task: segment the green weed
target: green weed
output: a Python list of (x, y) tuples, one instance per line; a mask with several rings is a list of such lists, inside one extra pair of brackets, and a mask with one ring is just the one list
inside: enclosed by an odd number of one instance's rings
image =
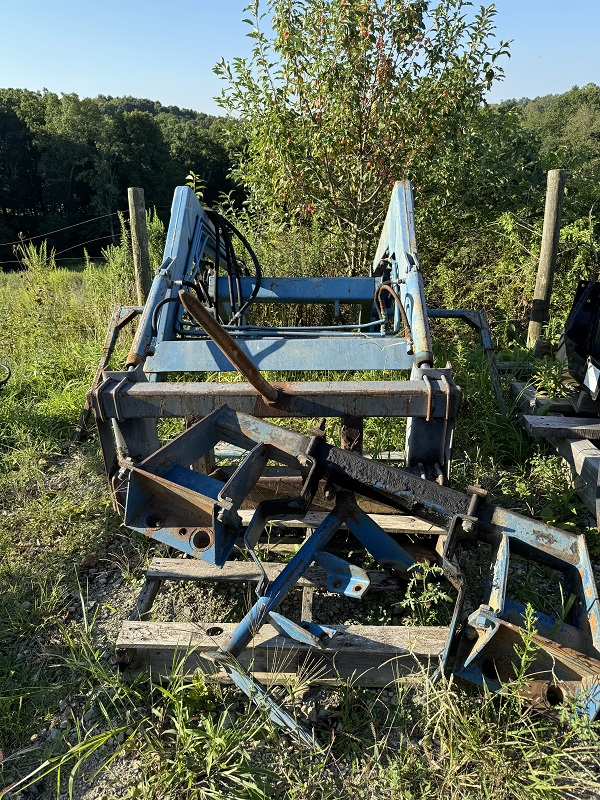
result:
[(532, 380), (534, 385), (540, 394), (546, 395), (551, 398), (562, 398), (572, 394), (576, 385), (575, 382), (568, 372), (565, 360), (549, 358), (539, 359), (535, 365)]
[(449, 624), (452, 614), (452, 606), (453, 598), (443, 587), (439, 580), (443, 577), (443, 570), (439, 565), (426, 562), (420, 562), (411, 568), (411, 573), (403, 599), (396, 604), (397, 608), (406, 615), (403, 620), (404, 624), (429, 626)]

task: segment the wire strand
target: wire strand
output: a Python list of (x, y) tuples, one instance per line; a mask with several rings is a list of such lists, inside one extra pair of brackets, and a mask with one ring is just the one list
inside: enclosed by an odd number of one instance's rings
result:
[(58, 256), (62, 253), (67, 252), (78, 247), (83, 247), (88, 244), (98, 241), (104, 240), (113, 238), (112, 237), (111, 233), (103, 236), (88, 240), (84, 242), (79, 243), (56, 253), (55, 255)]
[(20, 239), (10, 242), (0, 242), (0, 246), (6, 246), (22, 244), (37, 239), (49, 236), (53, 234), (71, 229), (91, 222), (110, 217), (115, 215), (129, 213), (124, 211), (117, 211), (111, 213), (88, 219), (81, 222), (45, 233)]

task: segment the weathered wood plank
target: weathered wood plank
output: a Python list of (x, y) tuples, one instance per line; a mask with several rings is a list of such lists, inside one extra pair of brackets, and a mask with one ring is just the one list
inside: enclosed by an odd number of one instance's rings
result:
[(302, 590), (301, 616), (301, 620), (305, 622), (313, 622), (313, 609), (314, 587), (310, 586), (305, 586)]
[(145, 620), (160, 589), (162, 581), (159, 577), (154, 576), (148, 577), (147, 575), (146, 580), (138, 597), (137, 603), (129, 617), (131, 621)]
[[(578, 493), (586, 507), (593, 515), (597, 516), (598, 479), (600, 468), (600, 451), (590, 440), (576, 438), (572, 439), (547, 436), (547, 440), (554, 449), (567, 461), (571, 468)], [(520, 411), (524, 414), (535, 410), (539, 397), (533, 387), (527, 387), (525, 383), (511, 383), (511, 397), (515, 400)]]
[(566, 416), (573, 414), (573, 405), (570, 397), (548, 397), (547, 395), (538, 393), (535, 387), (520, 381), (514, 381), (510, 386), (510, 395), (513, 400), (517, 400), (520, 411), (524, 413), (535, 411), (540, 408), (544, 409), (547, 414), (563, 414)]
[[(259, 573), (253, 562), (243, 561), (229, 561), (222, 570), (199, 559), (164, 558), (154, 557), (146, 574), (147, 579), (174, 580), (204, 582), (209, 581), (250, 582), (259, 580)], [(296, 584), (299, 588), (310, 587), (324, 588), (327, 582), (325, 569), (312, 564)], [(367, 571), (371, 582), (369, 590), (379, 590), (398, 589), (399, 583), (395, 577), (379, 571)], [(269, 580), (273, 582), (287, 564), (268, 562), (262, 562)]]
[[(397, 514), (383, 514), (373, 513), (368, 516), (385, 531), (390, 533), (439, 535), (445, 533), (444, 529), (419, 518), (407, 515)], [(325, 518), (328, 512), (309, 511), (302, 517), (292, 519), (273, 521), (274, 526), (280, 528), (317, 528)], [(247, 526), (250, 522), (254, 512), (250, 509), (246, 509), (239, 512), (243, 524)], [(347, 530), (346, 526), (342, 525), (340, 530)]]
[[(376, 626), (332, 626), (339, 632), (326, 650), (317, 650), (279, 635), (272, 626), (264, 625), (256, 635), (252, 648), (243, 653), (238, 661), (246, 668), (252, 670), (257, 678), (271, 684), (283, 683), (299, 673), (314, 679), (306, 682), (328, 684), (340, 680), (352, 679), (360, 686), (382, 687), (391, 684), (400, 676), (435, 668), (449, 633), (448, 627)], [(226, 675), (206, 656), (226, 641), (236, 626), (232, 623), (207, 623), (200, 625), (189, 623), (155, 623), (130, 621), (123, 624), (116, 645), (119, 652), (134, 653), (129, 667), (134, 670), (146, 670), (155, 676), (170, 674), (174, 664), (184, 659), (184, 675), (200, 669), (216, 680), (227, 680)]]
[(497, 361), (496, 366), (499, 372), (511, 372), (525, 376), (530, 375), (533, 371), (534, 368), (532, 364), (527, 362), (503, 361)]
[(598, 494), (598, 477), (600, 469), (600, 451), (593, 443), (586, 439), (560, 439), (548, 436), (548, 441), (569, 464), (574, 474), (575, 485), (578, 493), (588, 510), (595, 516), (597, 512), (596, 505)]
[(523, 420), (525, 428), (528, 434), (535, 437), (578, 438), (594, 440), (600, 439), (600, 419), (595, 418), (549, 416), (524, 415)]
[(522, 413), (531, 413), (540, 408), (544, 408), (548, 414), (558, 413), (566, 415), (564, 416), (572, 415), (573, 407), (571, 400), (568, 398), (562, 398), (554, 399), (538, 393), (534, 387), (524, 382), (515, 381), (510, 384), (510, 398), (516, 401), (519, 409)]
[(580, 390), (578, 394), (569, 397), (569, 400), (572, 405), (575, 412), (579, 414), (600, 413), (600, 400), (593, 401), (588, 391)]

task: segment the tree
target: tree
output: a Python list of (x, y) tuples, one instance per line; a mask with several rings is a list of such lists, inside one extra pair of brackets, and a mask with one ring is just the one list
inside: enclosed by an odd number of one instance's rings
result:
[(503, 74), (497, 60), (508, 52), (506, 43), (494, 40), (494, 6), (483, 7), (469, 20), (464, 0), (442, 0), (435, 5), (424, 0), (266, 0), (274, 31), (272, 38), (261, 28), (265, 18), (256, 0), (248, 7), (254, 18), (248, 19), (254, 44), (252, 58), (218, 62), (215, 71), (226, 83), (219, 100), (223, 107), (241, 116), (248, 142), (234, 174), (246, 185), (253, 206), (282, 215), (309, 217), (314, 214), (344, 232), (349, 245), (346, 251), (349, 271), (363, 269), (375, 230), (383, 218), (393, 180), (409, 177), (419, 190), (432, 183), (429, 166), (449, 145), (459, 159), (469, 140), (464, 133), (493, 80)]
[(17, 232), (25, 229), (40, 209), (39, 197), (41, 188), (37, 173), (38, 154), (33, 143), (33, 138), (30, 131), (11, 106), (0, 97), (0, 236), (8, 240), (15, 239)]
[[(235, 121), (208, 117), (191, 120), (182, 118), (170, 113), (162, 113), (155, 117), (163, 133), (164, 140), (168, 142), (171, 156), (176, 169), (173, 178), (173, 185), (181, 183), (187, 174), (191, 171), (199, 175), (205, 188), (203, 196), (208, 205), (214, 203), (221, 193), (227, 193), (235, 188), (228, 176), (231, 166), (227, 145), (231, 141), (236, 125)], [(210, 120), (210, 124), (206, 124), (206, 120)]]
[(541, 158), (545, 169), (563, 168), (569, 170), (570, 176), (568, 183), (569, 201), (565, 207), (566, 219), (570, 220), (589, 213), (598, 205), (600, 177), (600, 87), (592, 83), (580, 88), (576, 86), (561, 95), (550, 95), (529, 101), (523, 106), (524, 126), (539, 137)]

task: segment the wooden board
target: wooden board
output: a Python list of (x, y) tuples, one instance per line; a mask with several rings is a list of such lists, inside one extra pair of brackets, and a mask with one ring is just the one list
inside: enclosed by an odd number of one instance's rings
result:
[[(426, 521), (412, 516), (400, 514), (381, 514), (373, 513), (368, 516), (386, 532), (401, 534), (425, 534), (435, 536), (445, 533), (444, 529)], [(278, 528), (317, 528), (327, 516), (327, 512), (309, 511), (304, 516), (293, 519), (275, 521), (271, 524)], [(243, 524), (247, 526), (250, 522), (254, 512), (250, 509), (244, 509), (239, 512)], [(340, 530), (347, 530), (346, 526), (342, 525)]]
[[(381, 687), (394, 683), (398, 677), (435, 669), (449, 633), (448, 627), (394, 626), (331, 626), (339, 632), (326, 650), (315, 649), (279, 635), (272, 626), (264, 625), (256, 635), (252, 646), (240, 656), (239, 663), (254, 673), (255, 678), (272, 685), (287, 682), (299, 676), (311, 676), (310, 683), (328, 684), (350, 679), (360, 686)], [(117, 642), (117, 655), (127, 661), (130, 669), (148, 671), (155, 677), (171, 674), (174, 665), (184, 659), (183, 674), (189, 675), (198, 668), (217, 681), (227, 681), (227, 675), (206, 656), (227, 641), (236, 626), (234, 623), (156, 623), (127, 621), (122, 626)]]
[(531, 374), (534, 368), (531, 363), (527, 362), (501, 361), (496, 361), (496, 367), (499, 372), (511, 372), (516, 374), (520, 374), (524, 377)]
[[(229, 561), (222, 570), (198, 559), (164, 558), (154, 557), (146, 574), (147, 580), (174, 580), (204, 582), (224, 581), (231, 582), (256, 582), (260, 577), (258, 569), (253, 562), (243, 561)], [(301, 588), (308, 587), (325, 588), (327, 583), (326, 570), (316, 565), (311, 565), (295, 585)], [(399, 587), (398, 579), (381, 571), (367, 571), (370, 581), (369, 591), (393, 590)], [(270, 583), (280, 574), (287, 565), (283, 563), (262, 562)]]
[(590, 512), (595, 516), (597, 515), (598, 481), (600, 466), (600, 450), (590, 441), (586, 439), (560, 439), (548, 436), (548, 441), (569, 464), (575, 474), (575, 485), (579, 495)]
[[(589, 439), (571, 438), (561, 438), (554, 436), (546, 436), (547, 440), (551, 445), (569, 464), (572, 470), (577, 491), (588, 510), (597, 517), (598, 483), (600, 468), (600, 451)], [(540, 399), (534, 388), (516, 382), (511, 384), (511, 397), (515, 400), (520, 411), (524, 414), (535, 410)]]
[(572, 405), (575, 412), (579, 414), (600, 413), (600, 400), (593, 401), (590, 393), (584, 390), (580, 390), (578, 394), (570, 397), (569, 400)]
[(594, 418), (551, 416), (524, 415), (523, 420), (525, 428), (528, 434), (535, 437), (578, 438), (596, 440), (600, 439), (600, 419)]
[(566, 415), (572, 415), (573, 411), (573, 406), (570, 398), (561, 398), (555, 399), (539, 394), (533, 386), (523, 382), (512, 382), (510, 386), (510, 395), (511, 399), (516, 401), (520, 409), (524, 413), (531, 413), (543, 407), (548, 414), (553, 414), (558, 413)]

